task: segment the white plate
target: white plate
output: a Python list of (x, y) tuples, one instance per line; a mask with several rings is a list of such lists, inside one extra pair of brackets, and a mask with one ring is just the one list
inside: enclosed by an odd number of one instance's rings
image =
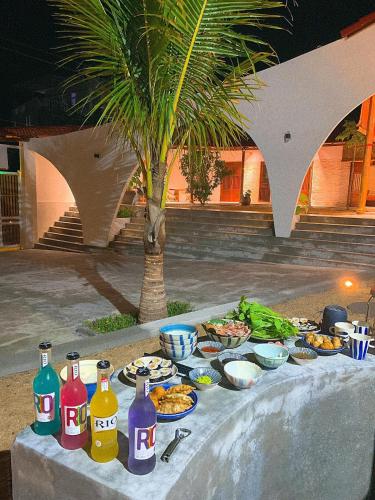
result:
[[(84, 384), (88, 384), (97, 383), (97, 363), (101, 360), (97, 359), (95, 360), (79, 360), (80, 374), (81, 379)], [(60, 372), (60, 377), (65, 383), (67, 379), (67, 366), (64, 366)], [(110, 371), (110, 375), (112, 376), (114, 369), (111, 364)]]

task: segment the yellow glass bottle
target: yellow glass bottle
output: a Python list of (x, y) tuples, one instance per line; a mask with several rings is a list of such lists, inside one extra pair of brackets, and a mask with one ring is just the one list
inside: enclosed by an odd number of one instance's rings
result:
[(110, 386), (110, 365), (109, 361), (103, 360), (97, 363), (97, 389), (91, 400), (90, 407), (91, 433), (92, 438), (91, 449), (91, 457), (98, 462), (107, 462), (116, 458), (119, 450), (117, 435), (117, 421), (118, 403), (117, 398)]

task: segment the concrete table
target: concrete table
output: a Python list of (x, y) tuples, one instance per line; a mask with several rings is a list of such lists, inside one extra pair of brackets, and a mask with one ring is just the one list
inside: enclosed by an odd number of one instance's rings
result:
[[(155, 470), (147, 476), (134, 476), (126, 470), (127, 450), (127, 412), (135, 393), (134, 388), (126, 384), (125, 379), (116, 377), (112, 383), (120, 402), (119, 423), (120, 453), (118, 459), (106, 464), (94, 463), (84, 450), (69, 451), (62, 449), (55, 438), (36, 436), (29, 427), (18, 435), (12, 449), (13, 500), (42, 498), (46, 500), (94, 499), (117, 500), (121, 499), (144, 500), (180, 499), (199, 500), (215, 499), (278, 500), (363, 500), (370, 491), (375, 492), (372, 476), (374, 454), (375, 404), (375, 357), (370, 355), (365, 361), (355, 361), (346, 355), (324, 356), (303, 368), (290, 361), (277, 370), (267, 371), (257, 385), (248, 390), (237, 391), (225, 380), (215, 389), (198, 393), (199, 401), (195, 411), (184, 419), (173, 423), (159, 423), (157, 431), (157, 464)], [(192, 433), (176, 450), (169, 463), (161, 462), (160, 457), (178, 426), (191, 429)], [(193, 366), (208, 366), (211, 362), (193, 355), (184, 363)], [(245, 353), (251, 351), (251, 343), (247, 342), (235, 351)]]

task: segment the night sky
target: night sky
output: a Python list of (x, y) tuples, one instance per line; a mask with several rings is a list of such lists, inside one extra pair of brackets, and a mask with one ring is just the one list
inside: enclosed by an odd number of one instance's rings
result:
[[(0, 82), (1, 97), (0, 102), (0, 126), (9, 125), (10, 109), (29, 96), (17, 95), (13, 88), (14, 84), (56, 72), (55, 62), (60, 58), (54, 49), (58, 44), (50, 8), (44, 0), (0, 0), (0, 63), (2, 68)], [(374, 0), (288, 0), (288, 6), (293, 17), (292, 26), (284, 22), (283, 26), (289, 28), (290, 32), (276, 30), (264, 32), (262, 38), (270, 42), (278, 53), (281, 62), (338, 39), (340, 30), (373, 11), (375, 7)]]

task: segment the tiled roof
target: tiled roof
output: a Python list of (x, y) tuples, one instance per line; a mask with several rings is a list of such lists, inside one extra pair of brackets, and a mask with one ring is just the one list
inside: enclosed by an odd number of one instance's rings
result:
[(76, 131), (85, 127), (81, 127), (77, 125), (68, 125), (64, 126), (52, 126), (8, 127), (0, 127), (0, 139), (7, 141), (26, 141), (33, 138), (53, 136), (60, 135)]

